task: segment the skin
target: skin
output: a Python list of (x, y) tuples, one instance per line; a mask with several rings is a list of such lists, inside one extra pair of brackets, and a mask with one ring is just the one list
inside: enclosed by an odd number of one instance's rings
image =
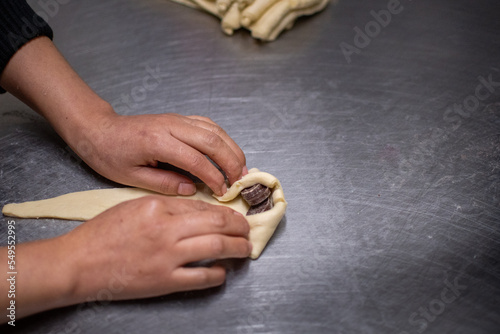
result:
[[(218, 266), (207, 268), (184, 268), (185, 264), (199, 260), (249, 257), (251, 245), (248, 241), (248, 223), (242, 215), (224, 207), (160, 196), (149, 196), (121, 204), (84, 223), (69, 233), (56, 238), (16, 245), (16, 319), (45, 310), (104, 298), (113, 300), (150, 297), (181, 291), (207, 288), (222, 284), (225, 279), (225, 269)], [(231, 184), (248, 172), (243, 152), (224, 130), (208, 118), (173, 114), (122, 116), (115, 113), (110, 104), (102, 99), (77, 75), (48, 38), (39, 37), (26, 44), (13, 56), (0, 76), (0, 85), (47, 119), (62, 138), (90, 167), (111, 180), (168, 194), (190, 195), (196, 191), (192, 181), (181, 175), (155, 168), (159, 162), (167, 162), (190, 172), (202, 180), (218, 195), (224, 194), (227, 189), (222, 175), (205, 156), (209, 156), (226, 174)], [(9, 302), (7, 281), (3, 278), (0, 282), (0, 307), (5, 310)], [(7, 247), (0, 249), (0, 269), (7, 273)], [(8, 317), (0, 317), (2, 323), (8, 321)]]

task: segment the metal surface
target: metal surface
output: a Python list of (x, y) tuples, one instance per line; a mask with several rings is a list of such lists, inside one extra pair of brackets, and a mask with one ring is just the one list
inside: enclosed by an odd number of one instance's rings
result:
[[(313, 18), (299, 20), (294, 28), (270, 44), (257, 43), (244, 30), (231, 37), (223, 36), (216, 18), (180, 5), (160, 0), (71, 1), (46, 14), (55, 32), (55, 43), (86, 82), (124, 114), (175, 112), (208, 116), (220, 124), (245, 151), (249, 165), (276, 175), (282, 182), (289, 205), (286, 216), (259, 261), (228, 261), (229, 275), (224, 287), (143, 300), (78, 306), (47, 312), (19, 321), (18, 331), (29, 333), (475, 333), (500, 333), (500, 67), (499, 4), (494, 0), (402, 1), (397, 13), (379, 25), (370, 11), (386, 10), (392, 1), (341, 1)], [(66, 192), (114, 186), (75, 158), (48, 125), (27, 107), (6, 95), (0, 97), (0, 204), (52, 197)], [(79, 222), (16, 219), (18, 239), (25, 241), (56, 236), (74, 228)], [(145, 90), (142, 80), (149, 75), (148, 67), (159, 72), (158, 86)], [(357, 37), (355, 27), (371, 29), (368, 38)], [(0, 227), (2, 244), (6, 244), (6, 217)], [(340, 48), (351, 44), (350, 64)]]

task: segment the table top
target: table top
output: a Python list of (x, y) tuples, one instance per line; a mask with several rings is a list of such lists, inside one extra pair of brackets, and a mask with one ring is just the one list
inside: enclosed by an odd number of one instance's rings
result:
[[(249, 165), (279, 177), (289, 204), (285, 217), (259, 260), (226, 261), (228, 276), (223, 287), (141, 300), (74, 306), (42, 313), (17, 322), (26, 333), (496, 333), (500, 331), (500, 100), (500, 4), (496, 0), (388, 1), (340, 1), (313, 17), (300, 20), (274, 43), (259, 43), (242, 29), (230, 37), (223, 35), (216, 17), (166, 0), (63, 1), (49, 11), (33, 1), (33, 7), (44, 12), (55, 33), (54, 42), (83, 79), (121, 114), (172, 113), (206, 115), (221, 125), (244, 150)], [(42, 118), (7, 93), (0, 98), (0, 204), (53, 197), (68, 192), (117, 186), (83, 164)], [(82, 223), (73, 221), (16, 219), (17, 239), (22, 242), (61, 235)], [(141, 89), (149, 68), (159, 73), (158, 86)], [(1, 244), (6, 245), (6, 217), (2, 217)]]

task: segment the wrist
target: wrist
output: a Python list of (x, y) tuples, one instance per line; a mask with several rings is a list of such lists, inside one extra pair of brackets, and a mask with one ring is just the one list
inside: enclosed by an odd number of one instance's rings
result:
[(55, 47), (51, 40), (45, 37), (40, 37), (32, 40), (20, 49), (11, 59), (0, 76), (0, 83), (3, 87), (28, 105), (47, 119), (63, 139), (71, 146), (76, 146), (75, 142), (81, 141), (86, 131), (91, 131), (100, 117), (115, 113), (110, 105), (100, 97), (81, 79)]
[(118, 115), (114, 111), (110, 104), (103, 100), (97, 100), (83, 106), (73, 106), (72, 117), (64, 124), (57, 127), (57, 131), (62, 138), (80, 158), (82, 158), (87, 164), (92, 165), (91, 162), (97, 157), (94, 157), (100, 150), (103, 135), (106, 133), (113, 124), (115, 119)]
[(73, 259), (71, 253), (71, 245), (66, 242), (64, 236), (57, 238), (32, 242), (20, 245), (18, 249), (17, 283), (18, 287), (16, 295), (16, 303), (18, 306), (18, 313), (19, 317), (24, 317), (29, 315), (47, 310), (66, 306), (74, 304), (78, 302), (74, 295), (75, 284), (78, 273)]
[(108, 294), (112, 294), (111, 298), (116, 298), (123, 289), (123, 280), (126, 280), (128, 276), (123, 277), (122, 273), (117, 272), (114, 268), (116, 262), (109, 258), (108, 253), (103, 251), (98, 247), (92, 246), (87, 239), (91, 235), (83, 235), (77, 229), (65, 235), (65, 243), (71, 246), (71, 250), (68, 255), (70, 262), (67, 268), (66, 283), (66, 287), (63, 291), (64, 300), (68, 305), (92, 302), (104, 298), (109, 298)]
[(85, 140), (90, 140), (102, 133), (104, 129), (112, 124), (112, 118), (117, 116), (110, 104), (96, 96), (93, 100), (82, 103), (75, 103), (67, 106), (68, 111), (66, 119), (56, 126), (55, 127), (57, 131), (68, 144), (72, 145), (78, 140), (87, 139)]

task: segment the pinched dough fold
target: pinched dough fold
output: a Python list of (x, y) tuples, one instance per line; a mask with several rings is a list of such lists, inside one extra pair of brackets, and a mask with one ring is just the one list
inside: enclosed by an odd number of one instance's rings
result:
[(250, 234), (249, 238), (253, 246), (251, 258), (256, 259), (262, 252), (284, 215), (287, 207), (287, 203), (284, 197), (284, 192), (278, 179), (269, 173), (261, 172), (256, 169), (251, 169), (247, 175), (240, 180), (235, 182), (222, 197), (216, 197), (220, 203), (230, 203), (235, 200), (241, 199), (240, 192), (244, 189), (258, 183), (262, 184), (271, 189), (271, 195), (273, 202), (273, 208), (265, 212), (245, 217), (250, 224)]

